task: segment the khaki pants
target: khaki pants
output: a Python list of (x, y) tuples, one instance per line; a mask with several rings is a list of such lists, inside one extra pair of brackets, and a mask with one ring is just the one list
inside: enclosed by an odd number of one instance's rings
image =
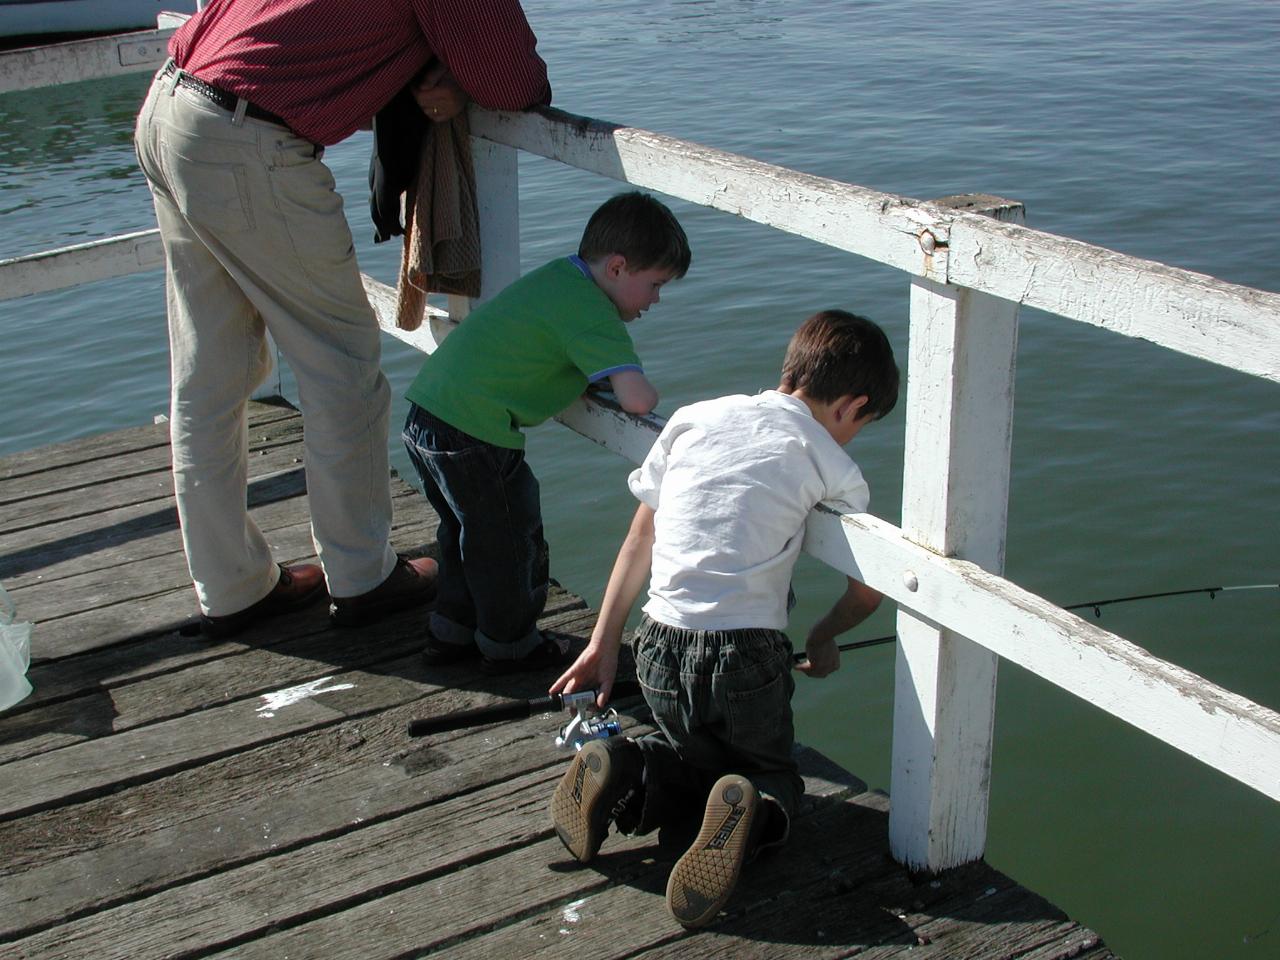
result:
[(172, 394), (170, 417), (175, 491), (187, 559), (203, 613), (216, 616), (236, 612), (266, 595), (279, 577), (270, 548), (246, 509), (247, 461), (246, 402), (269, 370), (265, 331), (270, 331), (296, 378), (305, 425), (304, 447), (313, 539), (333, 596), (352, 596), (376, 587), (393, 569), (396, 557), (389, 544), (391, 513), (387, 444), (390, 388), (380, 369), (380, 332), (360, 280), (349, 229), (332, 177), (314, 145), (276, 124), (235, 116), (176, 83), (177, 72), (155, 79), (138, 118), (135, 146), (150, 185), (166, 255)]

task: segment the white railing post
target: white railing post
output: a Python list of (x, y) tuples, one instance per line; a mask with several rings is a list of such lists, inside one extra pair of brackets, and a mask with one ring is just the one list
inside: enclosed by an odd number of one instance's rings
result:
[[(905, 537), (945, 556), (968, 560), (996, 574), (1003, 571), (1017, 334), (1017, 305), (973, 290), (917, 278), (912, 282), (907, 389), (902, 526)], [(914, 869), (935, 872), (980, 858), (985, 848), (997, 656), (977, 643), (912, 614), (907, 604), (899, 609), (891, 783), (890, 845), (894, 858)], [(941, 206), (979, 212), (1020, 223), (1023, 207), (990, 197), (959, 197), (936, 201)], [(936, 260), (949, 255), (944, 242), (922, 232), (922, 252)], [(912, 571), (905, 571), (907, 590), (914, 590)]]
[[(475, 179), (482, 263), (481, 274), (481, 295), (475, 302), (490, 299), (520, 276), (518, 151), (514, 148), (472, 137), (472, 159)], [(429, 316), (429, 321), (438, 328), (434, 332), (437, 342), (447, 333), (447, 328), (464, 319), (474, 302), (462, 296), (450, 295), (448, 299), (448, 319)]]

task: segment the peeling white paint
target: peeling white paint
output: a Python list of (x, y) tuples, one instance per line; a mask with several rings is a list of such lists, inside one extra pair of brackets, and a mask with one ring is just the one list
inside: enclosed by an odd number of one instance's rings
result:
[(275, 717), (275, 712), (285, 707), (320, 694), (354, 688), (355, 684), (345, 683), (327, 687), (323, 685), (334, 678), (330, 676), (262, 695), (262, 703), (256, 711), (265, 718)]

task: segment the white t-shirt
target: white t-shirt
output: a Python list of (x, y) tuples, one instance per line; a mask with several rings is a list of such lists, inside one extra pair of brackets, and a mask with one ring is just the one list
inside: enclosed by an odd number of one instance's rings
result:
[(786, 628), (786, 600), (793, 567), (800, 551), (806, 516), (819, 501), (829, 501), (843, 512), (865, 512), (870, 495), (860, 470), (800, 400), (770, 389), (755, 396), (728, 396), (681, 407), (670, 419), (641, 466), (630, 475), (629, 488), (638, 499), (655, 510), (655, 540), (646, 614), (663, 624), (697, 630)]

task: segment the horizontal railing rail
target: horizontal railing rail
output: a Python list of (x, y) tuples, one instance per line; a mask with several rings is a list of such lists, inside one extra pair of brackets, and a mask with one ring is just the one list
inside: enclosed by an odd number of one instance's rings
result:
[(53, 291), (71, 286), (129, 275), (164, 267), (164, 254), (158, 228), (96, 240), (24, 256), (0, 260), (0, 301)]
[(802, 173), (655, 133), (547, 109), (523, 113), (473, 111), (473, 135), (695, 203), (721, 210), (898, 268), (912, 276), (964, 287), (1143, 340), (1280, 383), (1280, 295), (1229, 283), (1207, 276), (995, 219)]

